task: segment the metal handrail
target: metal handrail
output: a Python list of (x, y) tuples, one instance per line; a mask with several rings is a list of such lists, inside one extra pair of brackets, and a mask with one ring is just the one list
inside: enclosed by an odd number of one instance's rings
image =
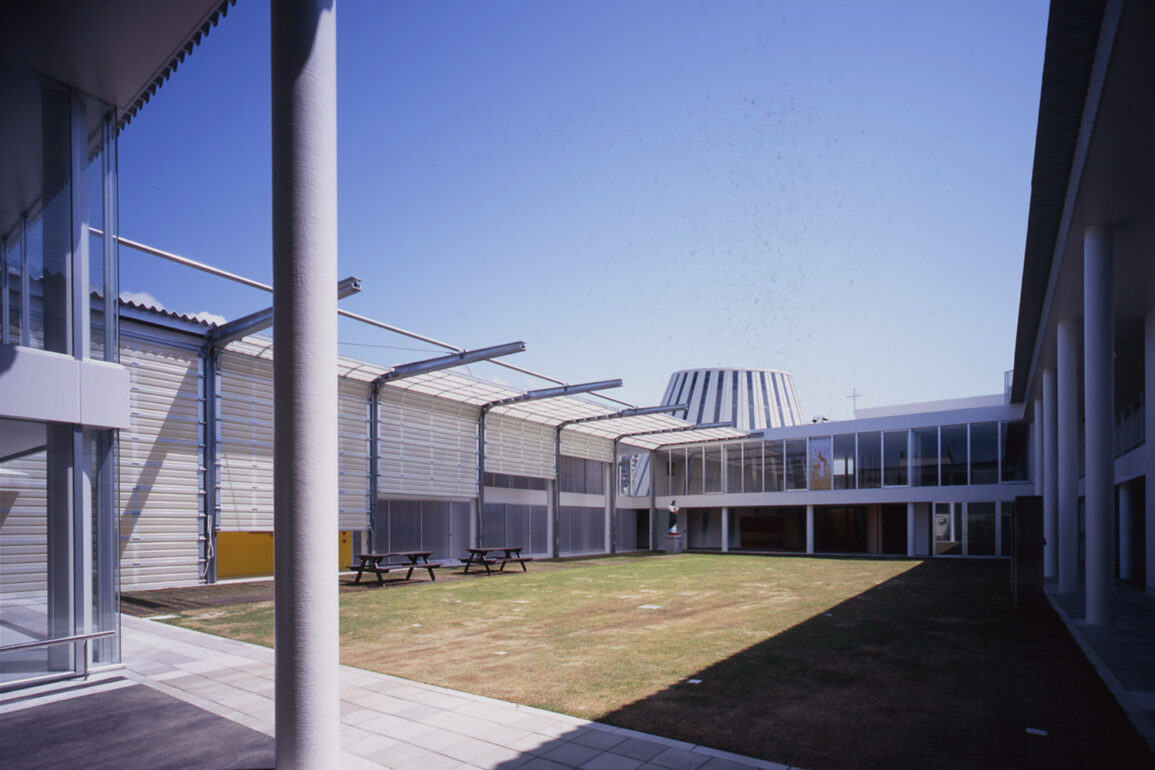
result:
[(4, 653), (19, 650), (36, 648), (82, 641), (87, 641), (92, 639), (109, 637), (117, 635), (118, 631), (113, 630), (111, 631), (103, 631), (69, 636), (46, 640), (38, 640), (8, 645), (0, 647), (0, 653)]

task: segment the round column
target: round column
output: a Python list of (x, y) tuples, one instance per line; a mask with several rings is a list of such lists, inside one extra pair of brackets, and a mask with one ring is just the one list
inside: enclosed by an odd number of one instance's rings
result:
[(814, 554), (814, 505), (806, 505), (806, 554)]
[(1114, 549), (1115, 520), (1114, 498), (1114, 328), (1111, 230), (1104, 225), (1086, 229), (1084, 237), (1084, 368), (1086, 468), (1086, 621), (1091, 624), (1108, 624), (1112, 621), (1115, 568)]
[(1077, 482), (1079, 476), (1078, 455), (1078, 345), (1077, 322), (1067, 320), (1059, 323), (1057, 330), (1057, 435), (1058, 447), (1057, 470), (1058, 552), (1059, 592), (1074, 593), (1079, 586), (1079, 546)]
[(1051, 368), (1042, 371), (1042, 413), (1039, 418), (1042, 422), (1042, 482), (1044, 533), (1044, 578), (1055, 579), (1058, 575), (1059, 526), (1058, 521), (1058, 451), (1057, 428), (1058, 416), (1056, 378), (1055, 370)]
[(275, 497), (275, 684), (276, 762), (277, 768), (315, 768), (331, 766), (340, 759), (337, 566), (338, 550), (336, 299), (337, 270), (336, 29), (335, 0), (274, 0), (270, 7), (273, 206)]
[(915, 518), (915, 503), (907, 503), (907, 510), (906, 514), (907, 524), (907, 553), (908, 557), (912, 557), (916, 555)]
[(1119, 579), (1129, 581), (1133, 579), (1134, 575), (1133, 540), (1134, 536), (1133, 519), (1134, 512), (1132, 488), (1131, 483), (1123, 483), (1118, 487), (1119, 501), (1118, 511), (1119, 523)]

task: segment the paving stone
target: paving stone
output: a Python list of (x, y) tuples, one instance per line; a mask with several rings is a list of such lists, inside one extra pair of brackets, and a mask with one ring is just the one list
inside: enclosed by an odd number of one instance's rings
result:
[(518, 766), (518, 770), (570, 770), (571, 766), (557, 763), (539, 756), (535, 756), (528, 759), (525, 763)]
[(676, 770), (696, 770), (706, 763), (711, 758), (706, 755), (677, 748), (666, 748), (659, 754), (650, 759), (651, 763)]
[(643, 761), (608, 752), (603, 752), (581, 766), (582, 770), (635, 770), (643, 765)]
[(542, 755), (547, 759), (573, 767), (581, 767), (584, 763), (589, 761), (602, 752), (598, 749), (569, 742), (565, 742), (552, 747)]
[(648, 761), (669, 748), (654, 742), (635, 737), (631, 737), (616, 745), (611, 750), (611, 752), (644, 761)]
[(591, 747), (605, 750), (610, 749), (626, 740), (626, 736), (591, 726), (577, 730), (571, 739), (572, 742)]

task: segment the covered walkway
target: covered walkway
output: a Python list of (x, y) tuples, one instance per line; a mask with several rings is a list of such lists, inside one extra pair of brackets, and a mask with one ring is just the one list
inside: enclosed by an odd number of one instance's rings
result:
[(1070, 632), (1139, 733), (1155, 754), (1155, 598), (1135, 588), (1118, 582), (1114, 584), (1114, 599), (1115, 621), (1108, 625), (1089, 625), (1085, 618), (1085, 589), (1083, 583), (1075, 593), (1058, 593), (1058, 581), (1048, 581), (1047, 596)]

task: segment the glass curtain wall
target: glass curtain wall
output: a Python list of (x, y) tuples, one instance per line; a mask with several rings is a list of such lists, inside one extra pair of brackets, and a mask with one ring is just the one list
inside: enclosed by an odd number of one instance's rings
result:
[(912, 429), (912, 485), (921, 487), (938, 486), (938, 426), (918, 428)]
[(744, 492), (763, 492), (763, 442), (748, 442), (742, 445), (742, 488)]
[(863, 489), (880, 487), (882, 478), (881, 432), (858, 433), (858, 488)]
[(1019, 421), (1001, 423), (1001, 482), (1020, 482), (1029, 480), (1029, 423)]
[(784, 443), (780, 441), (766, 441), (763, 446), (764, 476), (764, 492), (780, 492), (784, 490), (785, 474), (785, 464)]
[(698, 494), (703, 494), (704, 484), (703, 453), (703, 446), (686, 448), (686, 474), (687, 486), (686, 493), (691, 495)]
[(999, 479), (998, 468), (998, 423), (994, 422), (974, 423), (970, 425), (970, 484), (997, 484)]
[(855, 457), (856, 453), (856, 438), (854, 434), (846, 434), (833, 436), (833, 446), (834, 466), (833, 489), (856, 489)]
[(996, 504), (992, 502), (972, 502), (966, 505), (967, 524), (966, 533), (966, 556), (994, 556), (996, 547)]
[(905, 486), (909, 484), (908, 465), (908, 431), (902, 430), (900, 431), (887, 431), (883, 434), (884, 486)]
[[(0, 59), (0, 90), (5, 96), (0, 118), (0, 336), (0, 342), (85, 359), (116, 360), (116, 202), (115, 112), (109, 107), (5, 59)], [(115, 460), (115, 433), (74, 424), (0, 419), (0, 687), (86, 673), (92, 667), (119, 661)]]
[(968, 476), (967, 425), (961, 425), (942, 426), (940, 432), (941, 483), (943, 486), (966, 485)]
[(833, 458), (832, 438), (827, 436), (809, 439), (809, 455), (808, 459), (809, 471), (809, 489), (814, 490), (832, 490), (833, 472), (834, 467)]
[(703, 446), (704, 468), (704, 494), (721, 493), (723, 489), (723, 446), (718, 444)]
[(803, 438), (786, 440), (786, 490), (805, 490), (807, 482), (806, 466), (807, 462), (807, 440)]

